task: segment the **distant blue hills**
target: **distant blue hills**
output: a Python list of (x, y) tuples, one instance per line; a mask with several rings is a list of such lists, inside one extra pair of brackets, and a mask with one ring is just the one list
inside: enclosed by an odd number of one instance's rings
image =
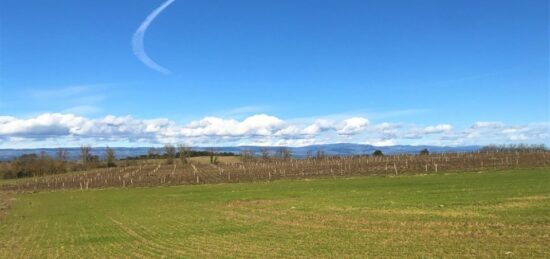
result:
[[(416, 146), (406, 145), (384, 146), (377, 146), (361, 144), (341, 143), (337, 144), (312, 145), (300, 147), (288, 147), (291, 151), (293, 156), (299, 158), (307, 157), (309, 153), (314, 155), (317, 151), (321, 151), (328, 155), (340, 155), (345, 156), (354, 155), (371, 154), (376, 150), (380, 150), (385, 154), (414, 154), (423, 149), (427, 149), (432, 153), (457, 152), (470, 152), (479, 150), (482, 146), (458, 146), (454, 147), (448, 146), (434, 146), (426, 145)], [(35, 149), (0, 149), (0, 160), (4, 161), (13, 159), (24, 154), (40, 154), (42, 151), (51, 156), (55, 156), (57, 148), (37, 148)], [(216, 147), (217, 152), (232, 152), (237, 154), (244, 150), (249, 150), (259, 155), (261, 149), (267, 148), (272, 154), (281, 147), (239, 146), (229, 146), (227, 147)], [(115, 151), (117, 158), (124, 158), (134, 156), (146, 155), (149, 147), (112, 147)], [(74, 160), (78, 159), (80, 148), (65, 148), (69, 159)], [(104, 155), (105, 147), (93, 147), (92, 154), (102, 157)], [(207, 149), (207, 147), (193, 147), (193, 150), (201, 151)], [(156, 149), (159, 154), (164, 153), (161, 147)]]

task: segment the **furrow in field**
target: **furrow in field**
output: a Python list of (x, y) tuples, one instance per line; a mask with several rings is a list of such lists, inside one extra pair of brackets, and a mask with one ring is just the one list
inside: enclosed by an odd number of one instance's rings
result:
[[(144, 237), (134, 230), (123, 223), (114, 219), (115, 218), (109, 217), (110, 220), (118, 226), (119, 226), (121, 230), (125, 232), (128, 235), (140, 241), (140, 245), (141, 244), (149, 248), (151, 252), (155, 252), (157, 255), (165, 253), (167, 251), (167, 247), (160, 242), (156, 242), (153, 240), (148, 239)], [(186, 254), (182, 251), (178, 250), (171, 250), (178, 254), (182, 255)]]
[(147, 239), (150, 243), (159, 245), (162, 249), (160, 254), (165, 255), (180, 256), (186, 253), (181, 247), (181, 242), (175, 241), (167, 237), (166, 233), (170, 231), (165, 225), (161, 225), (158, 223), (148, 224), (149, 227), (143, 227), (143, 225), (140, 226), (137, 222), (138, 226), (133, 226), (127, 225), (126, 227), (134, 230), (137, 235), (139, 231), (139, 236)]

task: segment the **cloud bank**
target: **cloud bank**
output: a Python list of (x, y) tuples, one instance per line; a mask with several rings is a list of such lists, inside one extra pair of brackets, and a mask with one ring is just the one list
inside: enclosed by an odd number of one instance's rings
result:
[(149, 26), (162, 11), (176, 0), (168, 0), (160, 6), (147, 16), (145, 20), (141, 24), (134, 34), (132, 40), (132, 45), (133, 51), (137, 58), (141, 61), (146, 65), (152, 69), (165, 74), (170, 74), (169, 70), (161, 66), (151, 59), (147, 54), (144, 47), (144, 38), (147, 30)]
[(367, 118), (358, 116), (336, 120), (320, 118), (305, 121), (285, 120), (271, 115), (263, 114), (252, 115), (240, 120), (216, 117), (207, 117), (184, 124), (179, 124), (166, 118), (138, 119), (131, 116), (116, 116), (110, 115), (100, 118), (90, 118), (67, 113), (46, 113), (30, 118), (19, 118), (11, 116), (0, 116), (0, 148), (48, 147), (59, 146), (77, 146), (83, 144), (129, 146), (160, 145), (167, 143), (183, 143), (191, 145), (276, 145), (297, 146), (346, 142), (382, 145), (408, 144), (413, 145), (472, 145), (512, 143), (550, 143), (550, 123), (537, 123), (522, 125), (507, 125), (501, 122), (475, 122), (469, 127), (458, 129), (449, 124), (442, 124), (423, 126), (386, 122), (372, 125)]

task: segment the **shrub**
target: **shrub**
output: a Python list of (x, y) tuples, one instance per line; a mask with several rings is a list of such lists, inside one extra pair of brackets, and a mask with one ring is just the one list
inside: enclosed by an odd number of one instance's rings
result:
[(384, 155), (382, 151), (380, 150), (375, 150), (372, 155), (375, 156), (383, 156)]

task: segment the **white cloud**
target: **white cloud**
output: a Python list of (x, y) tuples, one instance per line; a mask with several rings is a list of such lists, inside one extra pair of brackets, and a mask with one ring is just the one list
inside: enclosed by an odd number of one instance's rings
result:
[(446, 133), (452, 131), (452, 126), (448, 124), (439, 124), (435, 126), (429, 126), (424, 128), (424, 133), (427, 134), (435, 134)]
[(343, 121), (343, 126), (336, 132), (341, 135), (354, 135), (360, 133), (365, 130), (369, 123), (369, 120), (365, 118), (361, 117), (352, 117), (354, 118), (350, 118)]
[(366, 144), (376, 146), (390, 146), (395, 145), (398, 143), (393, 139), (372, 139), (364, 142), (364, 144)]
[(377, 133), (381, 135), (383, 139), (394, 139), (402, 135), (401, 128), (404, 127), (400, 124), (397, 124), (385, 122), (377, 125), (374, 125), (370, 131), (371, 133), (375, 134)]
[(136, 145), (140, 146), (170, 143), (184, 143), (192, 145), (287, 145), (295, 146), (344, 142), (367, 143), (380, 146), (399, 144), (475, 145), (511, 143), (550, 143), (550, 123), (519, 125), (500, 125), (478, 124), (478, 126), (455, 130), (449, 123), (425, 127), (387, 122), (370, 126), (368, 119), (363, 117), (353, 117), (336, 120), (317, 119), (312, 123), (296, 120), (285, 120), (271, 115), (263, 114), (252, 115), (241, 120), (216, 117), (207, 117), (184, 124), (179, 124), (166, 118), (138, 119), (131, 116), (114, 116), (110, 115), (100, 118), (91, 118), (65, 113), (46, 113), (30, 118), (19, 118), (11, 116), (0, 116), (0, 147), (46, 146), (50, 147), (55, 146), (87, 144), (100, 145)]
[(504, 127), (504, 123), (500, 122), (495, 122), (479, 121), (481, 122), (477, 122), (472, 125), (472, 128), (476, 129), (487, 128), (493, 129), (496, 128), (500, 128)]
[(66, 135), (70, 133), (70, 129), (76, 127), (86, 121), (85, 119), (71, 114), (53, 114), (45, 113), (47, 114), (42, 114), (34, 118), (23, 120), (12, 117), (3, 116), (0, 120), (0, 135), (27, 136), (33, 137), (34, 136), (45, 136)]
[[(319, 120), (308, 126), (304, 126), (300, 123), (292, 123), (284, 121), (277, 117), (264, 114), (252, 115), (242, 120), (228, 119), (216, 117), (208, 117), (183, 125), (179, 125), (172, 121), (161, 118), (149, 120), (140, 120), (130, 116), (114, 116), (110, 115), (97, 119), (92, 119), (71, 114), (53, 113), (46, 113), (35, 117), (26, 119), (21, 119), (9, 116), (0, 116), (0, 136), (31, 138), (37, 140), (55, 137), (76, 137), (80, 138), (120, 140), (132, 141), (145, 139), (155, 143), (187, 141), (195, 143), (202, 142), (236, 141), (246, 139), (274, 143), (309, 143), (319, 135), (331, 131), (340, 134), (356, 134), (367, 125), (368, 120), (364, 118), (352, 118), (336, 123), (324, 120)], [(335, 124), (342, 125), (336, 128)]]
[(302, 130), (302, 133), (306, 135), (314, 135), (333, 129), (335, 129), (335, 124), (331, 121), (324, 119), (318, 119), (312, 124), (308, 126)]
[(402, 126), (398, 124), (394, 124), (386, 122), (379, 124), (373, 127), (377, 130), (384, 131), (394, 131), (402, 127)]
[(17, 118), (10, 116), (0, 116), (0, 124), (6, 124), (13, 121), (17, 120)]
[[(429, 135), (445, 134), (444, 138), (446, 138), (453, 134), (453, 127), (449, 124), (439, 124), (434, 126), (429, 126), (421, 128), (417, 126), (411, 126), (404, 132), (400, 134), (403, 138), (408, 139), (421, 139)], [(380, 129), (382, 132), (390, 130), (389, 125), (379, 125)], [(393, 135), (397, 135), (397, 130), (393, 128)]]
[(268, 106), (254, 105), (250, 105), (248, 106), (244, 106), (228, 109), (224, 109), (220, 111), (213, 113), (219, 115), (223, 117), (245, 117), (251, 114), (263, 113), (272, 109)]
[(276, 117), (263, 114), (255, 115), (245, 118), (242, 122), (232, 119), (225, 119), (214, 117), (207, 117), (198, 121), (191, 122), (189, 125), (181, 128), (175, 134), (185, 137), (214, 136), (268, 136), (273, 135), (279, 131), (283, 130), (286, 123)]

